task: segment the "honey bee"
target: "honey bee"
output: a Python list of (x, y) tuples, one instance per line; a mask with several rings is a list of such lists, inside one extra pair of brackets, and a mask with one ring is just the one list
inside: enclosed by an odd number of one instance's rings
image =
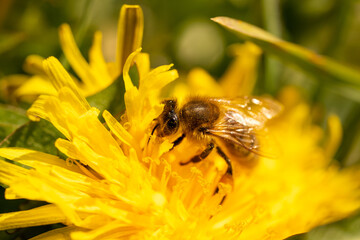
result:
[(259, 140), (259, 132), (265, 128), (265, 123), (276, 116), (282, 110), (282, 106), (276, 101), (266, 97), (255, 97), (245, 96), (233, 99), (221, 98), (191, 97), (179, 108), (176, 98), (163, 101), (164, 105), (163, 111), (155, 120), (155, 125), (151, 134), (162, 138), (172, 136), (179, 133), (182, 135), (173, 142), (173, 148), (180, 144), (185, 137), (189, 140), (205, 146), (203, 151), (186, 162), (180, 163), (182, 166), (191, 162), (195, 163), (204, 160), (215, 148), (220, 157), (224, 159), (227, 165), (225, 176), (232, 178), (233, 172), (233, 168), (229, 155), (233, 159), (241, 161), (260, 155), (265, 155), (262, 150)]

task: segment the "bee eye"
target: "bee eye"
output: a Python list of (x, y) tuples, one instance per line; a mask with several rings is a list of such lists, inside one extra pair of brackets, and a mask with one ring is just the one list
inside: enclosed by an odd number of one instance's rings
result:
[(170, 129), (176, 129), (178, 126), (178, 121), (177, 117), (174, 117), (170, 118), (167, 122), (167, 127)]
[(169, 112), (169, 113), (165, 120), (166, 125), (165, 125), (163, 130), (163, 134), (167, 136), (168, 135), (174, 134), (178, 129), (179, 127), (179, 121), (178, 117), (175, 112)]

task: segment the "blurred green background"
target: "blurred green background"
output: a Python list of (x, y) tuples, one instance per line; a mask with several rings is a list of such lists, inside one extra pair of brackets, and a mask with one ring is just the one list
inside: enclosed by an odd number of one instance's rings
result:
[[(213, 16), (226, 16), (245, 21), (260, 27), (283, 39), (306, 47), (320, 54), (328, 56), (342, 63), (360, 71), (360, 0), (189, 0), (175, 1), (163, 0), (123, 1), (107, 0), (101, 1), (79, 0), (75, 1), (65, 0), (0, 0), (0, 78), (13, 74), (24, 73), (22, 68), (25, 58), (31, 54), (37, 54), (43, 57), (55, 56), (65, 62), (58, 38), (58, 27), (63, 23), (69, 23), (81, 50), (85, 58), (91, 44), (94, 31), (100, 29), (103, 33), (103, 48), (106, 59), (110, 61), (115, 59), (117, 23), (121, 4), (140, 4), (143, 10), (145, 18), (143, 51), (150, 53), (152, 67), (173, 62), (183, 77), (189, 69), (199, 66), (204, 68), (217, 78), (224, 72), (231, 60), (227, 53), (227, 47), (233, 43), (243, 42), (238, 38), (209, 19)], [(337, 114), (341, 119), (344, 129), (343, 142), (335, 158), (344, 166), (358, 164), (360, 157), (360, 92), (349, 86), (340, 88), (320, 80), (321, 76), (305, 73), (301, 69), (289, 65), (265, 54), (262, 59), (259, 69), (259, 79), (257, 84), (256, 93), (270, 93), (276, 95), (283, 86), (290, 85), (298, 86), (305, 99), (319, 111), (314, 117), (314, 122), (325, 128), (327, 116), (331, 113)], [(314, 230), (308, 234), (295, 236), (291, 239), (360, 239), (360, 217), (355, 217)], [(0, 239), (28, 238), (51, 226), (0, 234)], [(39, 203), (19, 201), (1, 201), (1, 212), (16, 210), (20, 204), (28, 204), (25, 209)], [(3, 106), (9, 103), (0, 95), (0, 102)]]

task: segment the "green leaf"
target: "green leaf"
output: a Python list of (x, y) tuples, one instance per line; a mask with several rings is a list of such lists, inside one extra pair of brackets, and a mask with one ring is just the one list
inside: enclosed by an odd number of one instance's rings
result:
[(359, 214), (356, 216), (354, 216), (340, 221), (335, 223), (323, 226), (316, 228), (308, 233), (305, 237), (304, 240), (351, 240), (360, 239), (360, 216)]
[(360, 214), (358, 213), (357, 215), (329, 224), (323, 226), (317, 227), (309, 232), (301, 234), (295, 235), (286, 239), (287, 240), (351, 240), (360, 239)]
[(258, 45), (266, 51), (279, 57), (283, 61), (295, 64), (310, 73), (320, 78), (317, 79), (326, 79), (333, 82), (342, 83), (360, 88), (360, 73), (357, 71), (326, 57), (317, 54), (305, 48), (295, 44), (282, 40), (259, 28), (250, 24), (234, 19), (226, 17), (217, 17), (211, 19), (214, 21), (237, 34), (242, 39), (251, 41)]
[(2, 143), (1, 147), (19, 147), (31, 149), (51, 154), (55, 155), (59, 155), (59, 151), (56, 148), (54, 144), (57, 138), (65, 138), (50, 122), (43, 120), (38, 121), (40, 122), (31, 122), (29, 121), (18, 128)]
[(94, 107), (98, 108), (101, 112), (105, 110), (107, 110), (114, 115), (118, 114), (123, 111), (124, 111), (125, 107), (123, 98), (125, 90), (123, 81), (122, 80), (122, 76), (116, 80), (108, 87), (100, 92), (94, 95), (87, 98), (87, 100), (92, 107)]
[(30, 122), (26, 115), (26, 110), (12, 106), (6, 105), (0, 105), (0, 135), (1, 139), (0, 143), (0, 147), (20, 147), (27, 148), (44, 152), (52, 154), (57, 154), (58, 152), (54, 145), (56, 139), (63, 136), (52, 124), (44, 120), (37, 122)]
[(20, 108), (18, 108), (8, 105), (0, 105), (0, 142), (7, 136), (10, 134), (22, 125), (29, 121), (26, 115), (26, 111)]

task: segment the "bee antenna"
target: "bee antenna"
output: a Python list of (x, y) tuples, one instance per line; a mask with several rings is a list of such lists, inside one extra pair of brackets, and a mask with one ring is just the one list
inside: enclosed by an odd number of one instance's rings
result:
[(157, 127), (161, 126), (160, 125), (158, 122), (153, 129), (151, 133), (151, 137), (153, 135)]
[(158, 126), (159, 128), (160, 124), (158, 122), (153, 129), (149, 138), (148, 137), (147, 146), (149, 144), (150, 140), (154, 133)]

